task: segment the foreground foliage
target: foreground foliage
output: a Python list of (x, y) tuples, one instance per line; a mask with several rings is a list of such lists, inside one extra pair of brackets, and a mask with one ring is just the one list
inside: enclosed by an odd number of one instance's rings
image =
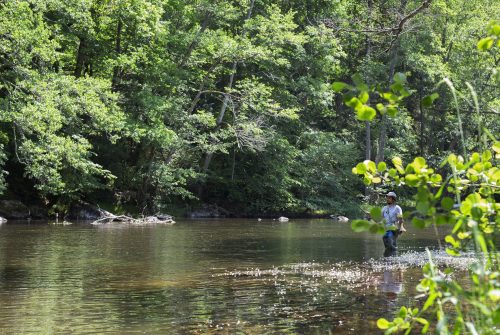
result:
[[(432, 168), (423, 157), (418, 157), (405, 166), (401, 158), (393, 157), (391, 167), (384, 162), (376, 163), (368, 159), (353, 168), (353, 173), (362, 176), (366, 185), (386, 185), (392, 189), (409, 188), (414, 190), (415, 210), (407, 216), (417, 228), (425, 228), (440, 225), (452, 225), (451, 233), (445, 237), (446, 253), (458, 257), (464, 251), (475, 251), (478, 260), (469, 270), (469, 278), (461, 285), (453, 269), (439, 269), (433, 262), (429, 251), (429, 263), (423, 268), (423, 277), (416, 289), (425, 302), (418, 308), (411, 306), (402, 306), (394, 320), (378, 319), (377, 326), (388, 334), (399, 332), (407, 334), (417, 330), (425, 335), (431, 327), (436, 334), (499, 334), (500, 308), (498, 303), (500, 299), (499, 262), (496, 239), (500, 225), (500, 205), (497, 201), (500, 191), (500, 170), (497, 163), (500, 158), (500, 143), (483, 125), (479, 123), (478, 147), (484, 151), (468, 153), (463, 134), (456, 89), (447, 78), (446, 82), (455, 97), (459, 135), (462, 141), (463, 155), (449, 154), (438, 167)], [(370, 231), (384, 234), (384, 224), (380, 208), (375, 207), (370, 210), (371, 220), (356, 220), (351, 224), (354, 231)], [(481, 39), (478, 44), (478, 49), (487, 52), (500, 46), (500, 25), (492, 22), (488, 28), (488, 37)], [(371, 120), (376, 112), (367, 105), (368, 100), (358, 101), (352, 93), (343, 99), (358, 113), (358, 118)], [(406, 92), (403, 86), (404, 77), (400, 74), (391, 87), (392, 91)], [(429, 106), (439, 97), (434, 93), (423, 99), (422, 104)], [(479, 109), (475, 92), (472, 85), (468, 85), (477, 114)], [(357, 86), (361, 98), (369, 87), (359, 82)], [(392, 108), (397, 112), (399, 98), (395, 96)], [(387, 106), (376, 106), (380, 113), (388, 112)], [(338, 88), (357, 90), (339, 82)], [(380, 93), (385, 98), (390, 93)], [(492, 73), (496, 75), (497, 68)]]

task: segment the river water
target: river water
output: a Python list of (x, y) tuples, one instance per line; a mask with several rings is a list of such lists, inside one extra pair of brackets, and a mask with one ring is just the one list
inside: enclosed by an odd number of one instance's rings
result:
[(398, 257), (383, 258), (383, 244), (379, 235), (351, 232), (350, 225), (329, 220), (293, 220), (284, 223), (268, 220), (213, 219), (209, 220), (178, 220), (174, 226), (159, 225), (145, 226), (118, 224), (94, 226), (82, 223), (63, 226), (44, 222), (9, 222), (0, 226), (0, 334), (356, 334), (377, 334), (376, 321), (378, 317), (391, 317), (400, 305), (415, 304), (415, 287), (421, 275), (421, 267), (426, 261), (425, 247), (430, 248), (438, 262), (463, 269), (471, 259), (455, 260), (438, 250), (438, 240), (434, 232), (410, 229), (399, 240)]

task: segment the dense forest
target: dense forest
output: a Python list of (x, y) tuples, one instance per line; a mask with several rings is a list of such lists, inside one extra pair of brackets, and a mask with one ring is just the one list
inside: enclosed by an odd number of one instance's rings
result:
[[(435, 166), (451, 152), (476, 149), (482, 140), (484, 124), (491, 134), (499, 134), (499, 55), (496, 47), (481, 53), (476, 43), (487, 34), (488, 24), (500, 16), (499, 0), (319, 0), (314, 1), (216, 0), (0, 0), (0, 156), (2, 197), (45, 206), (51, 213), (60, 212), (79, 200), (102, 205), (117, 211), (144, 212), (186, 212), (203, 204), (215, 204), (235, 215), (260, 215), (280, 213), (310, 214), (327, 213), (358, 215), (364, 199), (387, 189), (367, 189), (351, 169), (365, 159), (381, 162), (397, 155), (404, 160), (419, 155)], [(388, 89), (398, 73), (405, 79), (405, 96), (396, 113), (379, 114), (372, 122), (360, 122), (333, 83), (358, 81)], [(458, 92), (457, 105), (448, 87), (438, 83), (448, 77)], [(480, 113), (476, 112), (467, 82), (476, 90)], [(433, 104), (421, 103), (424, 96), (437, 97)], [(369, 96), (375, 105), (378, 97)]]

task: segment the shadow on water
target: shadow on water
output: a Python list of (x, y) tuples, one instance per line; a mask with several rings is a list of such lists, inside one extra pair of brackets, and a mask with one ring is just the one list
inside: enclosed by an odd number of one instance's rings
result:
[[(399, 255), (383, 258), (383, 244), (380, 236), (353, 233), (348, 225), (322, 220), (299, 220), (287, 223), (259, 222), (248, 220), (225, 220), (181, 221), (172, 227), (95, 226), (83, 225), (57, 226), (25, 224), (5, 224), (0, 227), (0, 333), (12, 334), (27, 333), (87, 333), (218, 334), (369, 334), (378, 333), (375, 322), (380, 317), (389, 317), (400, 305), (414, 303), (414, 288), (428, 257), (423, 248), (435, 246), (434, 236), (411, 231), (398, 242)], [(475, 260), (470, 254), (458, 259), (434, 250), (433, 260), (441, 266), (464, 271)]]

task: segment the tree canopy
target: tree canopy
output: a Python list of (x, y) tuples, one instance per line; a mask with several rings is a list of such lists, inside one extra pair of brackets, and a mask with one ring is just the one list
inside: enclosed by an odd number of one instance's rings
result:
[[(379, 163), (396, 155), (404, 159), (418, 154), (435, 163), (454, 150), (476, 150), (482, 144), (485, 125), (492, 134), (499, 133), (499, 50), (487, 47), (498, 40), (485, 38), (493, 13), (500, 13), (500, 2), (491, 0), (388, 0), (286, 1), (248, 0), (220, 1), (132, 0), (7, 0), (0, 2), (0, 156), (1, 171), (0, 188), (5, 196), (41, 202), (50, 206), (63, 206), (78, 200), (101, 201), (153, 212), (185, 204), (214, 203), (240, 215), (284, 212), (358, 214), (360, 199), (369, 193), (350, 169), (363, 158)], [(346, 106), (339, 86), (343, 81), (376, 86)], [(467, 82), (475, 88), (479, 113), (471, 103), (454, 104), (453, 93), (438, 82), (447, 77), (454, 83), (459, 101), (471, 101)], [(354, 111), (349, 107), (366, 99), (381, 105), (382, 114), (369, 107)], [(427, 95), (434, 104), (421, 103)], [(374, 117), (371, 123), (357, 122)], [(465, 137), (463, 149), (459, 134)]]

